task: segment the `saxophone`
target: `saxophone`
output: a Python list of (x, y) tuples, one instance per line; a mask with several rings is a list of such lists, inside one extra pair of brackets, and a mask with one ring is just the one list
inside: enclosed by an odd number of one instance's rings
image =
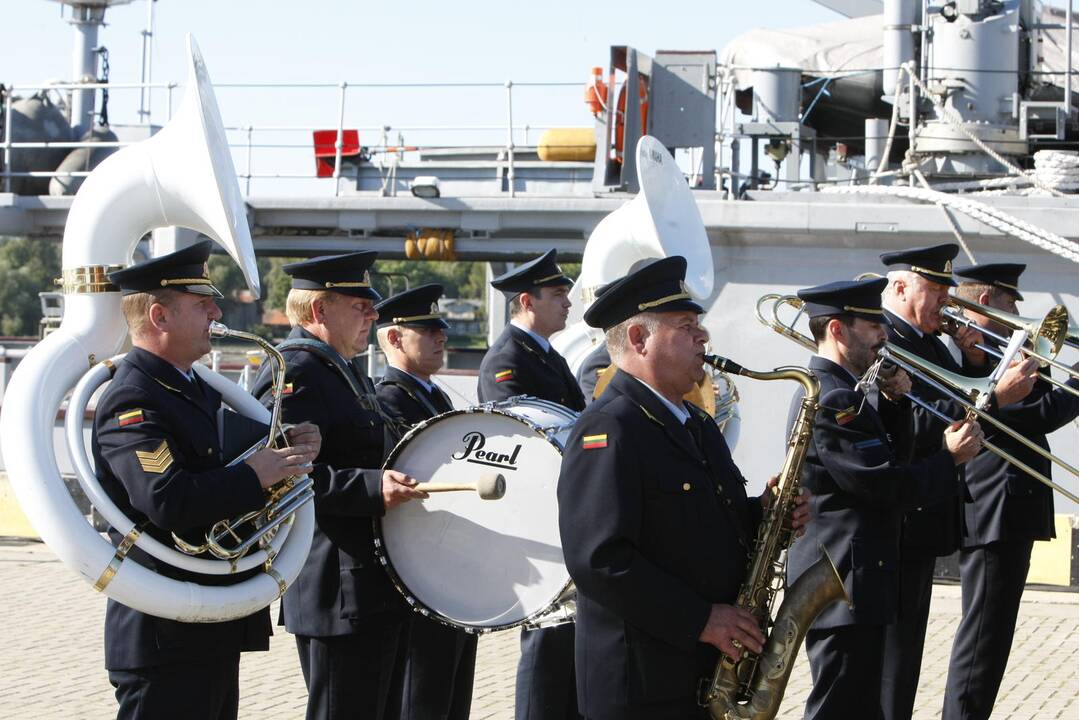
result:
[(788, 448), (771, 505), (761, 522), (746, 578), (739, 591), (735, 606), (751, 612), (765, 632), (766, 640), (760, 656), (744, 650), (739, 658), (721, 657), (710, 681), (704, 689), (702, 700), (713, 720), (769, 720), (777, 715), (797, 652), (811, 623), (827, 606), (839, 600), (849, 601), (841, 578), (826, 552), (784, 592), (784, 598), (773, 619), (772, 610), (775, 598), (784, 581), (785, 559), (781, 556), (794, 539), (788, 522), (801, 489), (801, 471), (812, 435), (812, 428), (818, 409), (820, 386), (815, 376), (805, 368), (785, 367), (769, 372), (754, 372), (720, 356), (705, 355), (705, 362), (718, 370), (760, 380), (795, 380), (803, 386), (805, 395), (788, 441)]

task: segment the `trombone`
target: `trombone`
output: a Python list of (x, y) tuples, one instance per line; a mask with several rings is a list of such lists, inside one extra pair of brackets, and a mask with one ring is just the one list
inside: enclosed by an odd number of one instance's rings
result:
[[(992, 381), (988, 378), (969, 378), (946, 370), (890, 343), (879, 351), (877, 362), (867, 371), (866, 376), (874, 375), (884, 361), (891, 362), (960, 405), (966, 410), (967, 419), (983, 420), (1045, 459), (1079, 478), (1079, 469), (1034, 443), (979, 407), (978, 399), (987, 397), (992, 391)], [(761, 322), (778, 333), (816, 351), (818, 346), (812, 339), (794, 328), (793, 323), (783, 323), (778, 316), (779, 308), (785, 304), (802, 311), (805, 302), (793, 295), (782, 295), (773, 293), (762, 297), (757, 304), (757, 315)], [(984, 439), (981, 446), (1074, 502), (1079, 503), (1079, 496), (998, 446)], [(904, 397), (949, 425), (958, 421), (912, 393), (907, 393)], [(767, 316), (761, 308), (769, 301), (773, 304)]]
[[(953, 334), (953, 328), (960, 325), (971, 328), (1000, 343), (1007, 344), (1008, 338), (991, 330), (984, 328), (962, 314), (962, 310), (968, 310), (985, 316), (1011, 329), (1026, 330), (1031, 347), (1020, 348), (1022, 353), (1039, 361), (1042, 367), (1052, 367), (1062, 371), (1073, 378), (1079, 378), (1079, 372), (1054, 359), (1068, 340), (1069, 315), (1067, 309), (1060, 305), (1055, 306), (1042, 318), (1028, 318), (979, 304), (953, 295), (941, 311), (945, 332)], [(1079, 397), (1079, 390), (1045, 373), (1044, 378), (1051, 384)], [(979, 342), (975, 347), (999, 360), (1002, 356), (1001, 350)]]
[[(173, 532), (173, 540), (177, 548), (188, 555), (197, 555), (207, 552), (217, 558), (235, 562), (257, 545), (263, 545), (270, 540), (282, 524), (289, 522), (300, 507), (314, 499), (313, 481), (308, 475), (298, 477), (289, 477), (267, 489), (267, 501), (262, 509), (244, 514), (236, 518), (220, 520), (212, 526), (201, 545), (191, 544)], [(285, 440), (285, 427), (280, 421), (285, 375), (285, 359), (273, 345), (255, 334), (233, 330), (217, 321), (210, 324), (210, 338), (233, 338), (255, 343), (267, 354), (273, 364), (273, 402), (268, 436), (255, 444), (228, 463), (229, 467), (237, 465), (264, 448), (276, 447)], [(242, 537), (239, 527), (246, 524), (252, 525), (253, 529), (248, 537)]]
[[(1079, 372), (1055, 359), (1065, 344), (1079, 347), (1079, 326), (1070, 324), (1068, 309), (1061, 305), (1055, 306), (1041, 318), (1022, 316), (979, 304), (951, 294), (948, 303), (941, 308), (942, 329), (951, 336), (957, 326), (970, 327), (979, 332), (1006, 346), (1009, 338), (982, 327), (962, 314), (965, 309), (988, 317), (1011, 330), (1026, 330), (1030, 346), (1019, 349), (1022, 353), (1039, 361), (1041, 367), (1052, 367), (1062, 371), (1073, 378), (1079, 378)], [(1043, 377), (1053, 385), (1071, 394), (1079, 396), (1079, 391), (1047, 373)], [(1000, 360), (1003, 356), (1000, 350), (979, 342), (974, 347)], [(872, 277), (885, 277), (875, 272), (865, 272), (856, 276), (856, 280)], [(761, 299), (780, 297), (775, 294), (768, 294)], [(758, 302), (758, 320), (761, 318)]]

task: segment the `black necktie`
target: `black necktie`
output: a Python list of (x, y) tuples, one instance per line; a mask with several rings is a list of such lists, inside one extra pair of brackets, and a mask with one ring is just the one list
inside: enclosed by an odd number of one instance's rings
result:
[(188, 379), (195, 391), (195, 396), (201, 399), (206, 400), (207, 395), (202, 383), (198, 377), (197, 373), (192, 370)]
[(685, 420), (685, 426), (697, 447), (703, 454), (703, 442), (702, 429), (692, 414)]
[(428, 393), (431, 396), (432, 404), (440, 413), (449, 411), (453, 409), (447, 398), (438, 387), (432, 384)]

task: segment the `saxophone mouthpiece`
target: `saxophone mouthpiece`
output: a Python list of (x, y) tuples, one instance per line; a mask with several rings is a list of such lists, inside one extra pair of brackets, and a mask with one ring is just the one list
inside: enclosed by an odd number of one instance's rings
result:
[(210, 338), (219, 339), (228, 337), (231, 333), (230, 329), (225, 325), (216, 321), (210, 323), (209, 328)]
[(706, 354), (703, 358), (705, 363), (710, 365), (717, 369), (730, 374), (743, 374), (744, 370), (742, 366), (727, 358), (721, 356)]

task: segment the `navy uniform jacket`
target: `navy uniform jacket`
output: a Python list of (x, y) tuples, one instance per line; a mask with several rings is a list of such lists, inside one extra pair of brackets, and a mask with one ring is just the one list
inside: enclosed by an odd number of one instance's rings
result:
[[(216, 415), (222, 396), (201, 382), (193, 386), (172, 364), (145, 350), (134, 347), (118, 365), (115, 376), (97, 403), (92, 444), (97, 475), (106, 493), (135, 524), (148, 523), (144, 531), (171, 548), (173, 531), (190, 542), (204, 543), (205, 534), (215, 522), (261, 508), (266, 499), (254, 470), (242, 463), (228, 469), (221, 453)], [(109, 600), (106, 613), (105, 662), (109, 670), (129, 669), (200, 659), (215, 654), (267, 649), (271, 631), (268, 609), (238, 620), (208, 624), (185, 623), (151, 616)], [(251, 576), (213, 576), (190, 573), (158, 561), (135, 547), (125, 561), (136, 562), (165, 577), (208, 585), (229, 585)], [(120, 543), (121, 536), (110, 528), (113, 545)]]
[(554, 402), (576, 411), (584, 409), (585, 401), (577, 382), (564, 359), (552, 348), (546, 353), (527, 332), (508, 324), (495, 343), (490, 347), (481, 364), (479, 374), (478, 397), (480, 402), (496, 401), (519, 395), (528, 395)]
[(583, 394), (587, 404), (592, 403), (595, 388), (599, 378), (599, 374), (611, 364), (610, 356), (605, 341), (588, 354), (578, 370), (576, 378)]
[[(958, 500), (953, 499), (917, 507), (906, 514), (903, 525), (902, 547), (907, 552), (919, 555), (946, 556), (958, 549), (960, 532)], [(886, 309), (884, 314), (889, 318), (888, 341), (934, 364), (954, 373), (963, 374), (963, 370), (940, 339), (933, 335), (918, 335), (908, 323)], [(946, 424), (922, 408), (914, 406), (914, 439), (911, 460), (924, 460), (940, 450)], [(927, 402), (950, 417), (960, 419), (966, 414), (959, 404), (912, 376), (912, 394)], [(962, 483), (964, 472), (962, 467), (957, 470), (957, 475)], [(996, 403), (994, 398), (989, 407), (990, 412), (995, 411)], [(967, 492), (961, 489), (959, 497), (963, 499)]]
[[(379, 413), (358, 399), (342, 377), (314, 353), (302, 350), (285, 350), (287, 384), (282, 409), (283, 423), (311, 422), (319, 427), (323, 441), (311, 475), (314, 482), (316, 525), (310, 554), (296, 581), (289, 588), (282, 601), (283, 622), (290, 633), (307, 636), (338, 636), (360, 631), (357, 622), (404, 610), (404, 604), (375, 555), (371, 519), (384, 514), (385, 509), (381, 491), (382, 466), (385, 448), (384, 425)], [(301, 328), (295, 327), (288, 338), (317, 339)], [(353, 372), (362, 387), (370, 385), (367, 378)]]
[[(910, 401), (894, 404), (881, 397), (879, 414), (855, 386), (855, 378), (843, 368), (826, 358), (814, 356), (808, 365), (821, 382), (820, 406), (802, 473), (803, 485), (811, 491), (813, 518), (804, 535), (789, 549), (787, 567), (788, 581), (792, 583), (820, 557), (818, 548), (824, 546), (842, 576), (852, 605), (836, 602), (823, 611), (812, 626), (816, 629), (858, 624), (881, 625), (895, 623), (899, 593), (898, 572), (900, 532), (903, 513), (919, 504), (954, 499), (957, 489), (954, 461), (946, 450), (939, 449), (927, 458), (909, 465), (900, 460), (913, 438)], [(792, 424), (805, 392), (799, 389), (791, 405)]]
[[(452, 403), (442, 390), (435, 385), (432, 392), (428, 392), (417, 380), (407, 373), (395, 367), (388, 366), (384, 377), (377, 387), (377, 396), (379, 402), (389, 416), (401, 421), (404, 425), (411, 426), (442, 413), (453, 410)], [(401, 428), (395, 433), (397, 441), (403, 433), (408, 428)]]
[[(1001, 540), (1047, 540), (1055, 536), (1054, 523), (1053, 490), (993, 453), (984, 450), (966, 465), (966, 479), (970, 497), (963, 505), (963, 547), (974, 547)], [(1038, 380), (1030, 394), (1022, 400), (1002, 408), (996, 413), (998, 418), (1044, 449), (1050, 449), (1045, 435), (1063, 426), (1079, 415), (1079, 398), (1042, 380)], [(1006, 451), (1047, 477), (1051, 477), (1052, 463), (989, 424), (985, 424), (986, 440)], [(1072, 379), (1068, 384), (1079, 390), (1079, 381)]]
[(758, 498), (746, 498), (745, 484), (715, 423), (696, 407), (691, 416), (702, 434), (703, 455), (689, 432), (651, 390), (630, 375), (618, 371), (603, 395), (581, 414), (567, 442), (558, 487), (560, 533), (567, 567), (578, 589), (576, 652), (578, 700), (585, 717), (644, 717), (639, 705), (658, 702), (693, 704), (699, 679), (711, 674), (719, 651), (697, 641), (714, 603), (733, 603), (743, 578), (762, 512)]

